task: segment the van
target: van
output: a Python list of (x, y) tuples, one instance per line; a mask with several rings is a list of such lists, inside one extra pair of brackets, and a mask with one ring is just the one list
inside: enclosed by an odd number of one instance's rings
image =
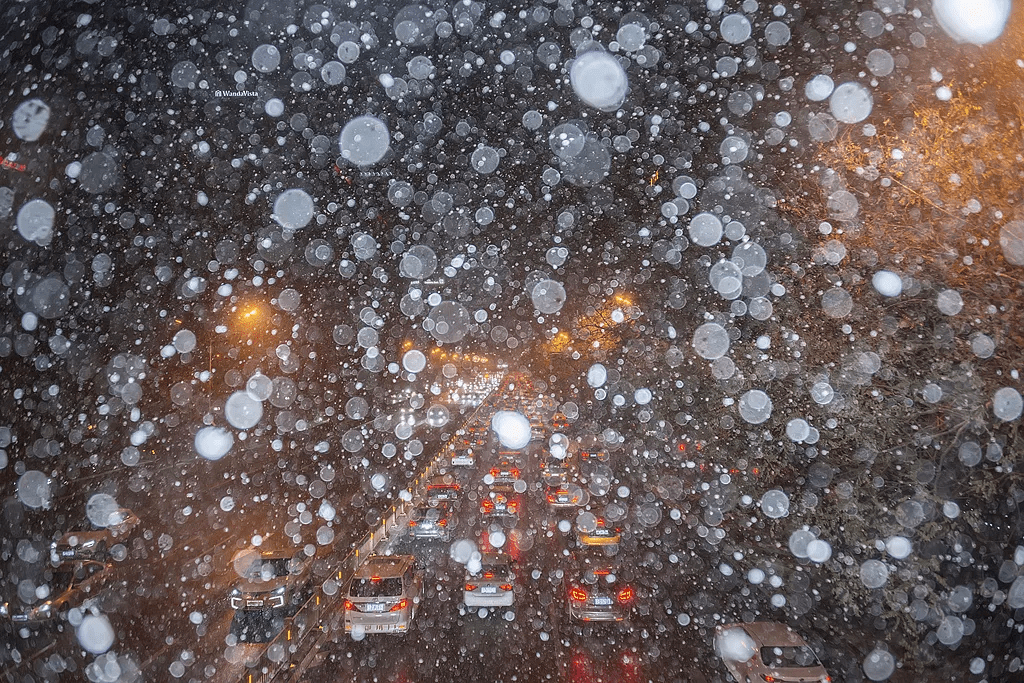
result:
[(344, 621), (346, 633), (358, 632), (367, 633), (406, 633), (410, 628), (422, 595), (422, 578), (416, 570), (415, 557), (411, 555), (392, 555), (388, 556), (372, 555), (357, 570), (348, 585), (344, 607)]

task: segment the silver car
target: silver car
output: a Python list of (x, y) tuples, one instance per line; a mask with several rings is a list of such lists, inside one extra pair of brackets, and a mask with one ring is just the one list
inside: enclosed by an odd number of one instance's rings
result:
[(508, 556), (504, 554), (494, 553), (483, 553), (481, 558), (480, 565), (475, 572), (467, 570), (465, 578), (464, 593), (464, 602), (467, 607), (486, 607), (511, 606), (514, 601), (514, 583), (515, 577)]
[(302, 552), (295, 553), (294, 549), (264, 550), (246, 568), (242, 577), (235, 585), (230, 593), (230, 606), (237, 611), (277, 611), (291, 614), (298, 610), (313, 593), (311, 570), (313, 559)]
[(61, 564), (57, 567), (47, 571), (46, 583), (49, 589), (49, 596), (41, 602), (31, 605), (20, 605), (9, 603), (0, 603), (0, 617), (6, 618), (23, 637), (28, 635), (30, 629), (34, 629), (63, 617), (72, 608), (87, 606), (92, 601), (96, 599), (109, 583), (111, 565), (91, 560), (85, 560)]
[(415, 568), (415, 557), (410, 555), (378, 556), (374, 555), (358, 568), (349, 584), (344, 605), (344, 623), (346, 633), (406, 633), (410, 628), (422, 594), (422, 579)]
[(419, 539), (433, 539), (448, 540), (451, 536), (451, 531), (455, 524), (455, 517), (449, 504), (440, 502), (433, 506), (423, 506), (415, 508), (410, 514), (408, 526), (410, 536)]

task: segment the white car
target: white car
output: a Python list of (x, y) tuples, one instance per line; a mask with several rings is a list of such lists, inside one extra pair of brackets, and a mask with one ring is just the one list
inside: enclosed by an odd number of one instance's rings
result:
[(486, 607), (511, 606), (514, 601), (514, 583), (515, 577), (508, 556), (503, 554), (493, 553), (483, 553), (478, 571), (472, 572), (467, 569), (464, 588), (464, 602), (467, 607)]

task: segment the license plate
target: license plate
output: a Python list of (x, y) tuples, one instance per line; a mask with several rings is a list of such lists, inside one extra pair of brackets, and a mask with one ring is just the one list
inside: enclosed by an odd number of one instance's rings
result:
[(482, 594), (497, 594), (497, 587), (493, 586), (483, 586), (479, 589)]
[(264, 600), (247, 600), (245, 604), (249, 607), (259, 607), (263, 606)]
[(595, 605), (603, 606), (607, 606), (613, 604), (612, 598), (608, 597), (602, 597), (598, 596), (600, 597), (595, 597), (593, 601)]
[(61, 556), (64, 557), (73, 557), (76, 553), (76, 551), (72, 550), (65, 550), (61, 552)]
[(371, 612), (384, 612), (384, 604), (365, 604), (364, 607), (364, 611)]
[(16, 622), (27, 622), (28, 620), (28, 616), (26, 615), (14, 615), (12, 619)]

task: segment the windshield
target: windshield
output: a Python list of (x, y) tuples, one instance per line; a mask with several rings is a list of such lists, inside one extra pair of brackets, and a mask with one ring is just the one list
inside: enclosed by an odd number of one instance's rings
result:
[[(60, 559), (99, 563), (104, 595), (46, 630), (26, 621), (0, 641), (0, 679), (169, 680), (429, 681), (500, 676), (525, 683), (739, 678), (715, 652), (715, 630), (751, 626), (750, 637), (788, 627), (815, 646), (832, 680), (1013, 680), (1024, 644), (1024, 0), (0, 0), (0, 273), (0, 593), (23, 605), (46, 600), (47, 574)], [(405, 608), (344, 622), (347, 588), (371, 561), (385, 577), (408, 570)], [(465, 578), (491, 553), (514, 561), (516, 590), (465, 590)], [(571, 592), (592, 566), (615, 567), (618, 591), (575, 602)], [(91, 535), (89, 548), (52, 545), (74, 533)], [(259, 624), (257, 644), (235, 619)], [(441, 477), (457, 490), (426, 489)]]

